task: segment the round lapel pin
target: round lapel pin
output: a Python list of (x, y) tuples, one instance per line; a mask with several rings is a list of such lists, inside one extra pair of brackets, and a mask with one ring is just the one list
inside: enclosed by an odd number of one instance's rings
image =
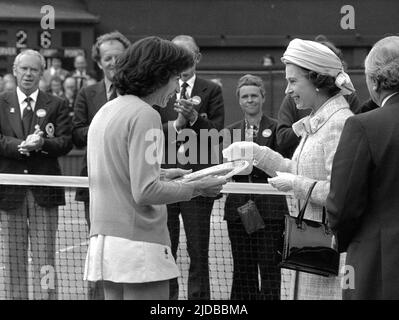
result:
[(41, 118), (45, 117), (47, 113), (46, 114), (46, 110), (42, 109), (38, 109), (36, 112), (36, 116), (40, 118)]
[(52, 123), (48, 123), (45, 127), (45, 132), (46, 130), (47, 135), (49, 138), (53, 138), (54, 137), (54, 133), (55, 129), (53, 124)]
[(264, 131), (263, 129), (262, 136), (266, 138), (267, 138), (271, 136), (272, 135), (272, 131), (269, 129), (265, 129)]

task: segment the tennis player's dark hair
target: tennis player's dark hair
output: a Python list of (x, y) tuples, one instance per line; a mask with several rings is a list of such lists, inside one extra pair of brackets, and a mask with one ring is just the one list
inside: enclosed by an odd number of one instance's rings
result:
[(113, 81), (116, 88), (121, 95), (131, 94), (140, 97), (144, 97), (154, 92), (168, 83), (171, 77), (179, 75), (183, 71), (191, 67), (194, 63), (193, 54), (167, 40), (154, 36), (147, 37), (138, 41), (133, 44), (119, 57), (115, 67), (115, 73)]

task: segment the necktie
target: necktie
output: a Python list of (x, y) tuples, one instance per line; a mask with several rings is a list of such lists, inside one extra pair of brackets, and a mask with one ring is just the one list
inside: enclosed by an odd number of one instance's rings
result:
[(80, 89), (81, 89), (82, 85), (82, 75), (80, 71), (78, 71), (77, 78), (77, 88)]
[(112, 92), (108, 101), (109, 101), (117, 97), (116, 89), (115, 88), (113, 84), (111, 84), (110, 89), (111, 93)]
[(186, 93), (186, 89), (188, 86), (189, 85), (185, 82), (183, 82), (182, 86), (181, 84), (180, 99), (187, 99)]
[(27, 105), (24, 110), (23, 113), (22, 121), (24, 134), (25, 137), (29, 134), (32, 120), (33, 116), (33, 112), (31, 104), (31, 100), (32, 101), (34, 100), (30, 97), (28, 97), (23, 101), (26, 101)]

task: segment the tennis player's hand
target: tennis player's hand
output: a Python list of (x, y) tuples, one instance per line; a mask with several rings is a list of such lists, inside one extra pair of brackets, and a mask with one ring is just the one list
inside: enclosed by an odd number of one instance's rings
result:
[(222, 191), (223, 185), (227, 183), (227, 179), (219, 177), (208, 176), (198, 180), (189, 183), (195, 184), (194, 185), (194, 197), (198, 196), (211, 197), (215, 197), (220, 194), (221, 189)]
[(278, 176), (271, 178), (269, 178), (268, 181), (272, 186), (280, 191), (287, 192), (293, 190), (294, 181), (296, 176), (294, 174), (283, 172), (276, 172)]
[(240, 142), (235, 142), (233, 143), (222, 151), (223, 157), (227, 159), (227, 161), (242, 160), (247, 160), (251, 161), (256, 159), (261, 152), (261, 149), (259, 145), (255, 143), (247, 141), (238, 141)]
[(161, 180), (168, 181), (181, 177), (186, 174), (188, 174), (192, 172), (192, 170), (186, 170), (178, 168), (172, 168), (170, 169), (161, 169)]

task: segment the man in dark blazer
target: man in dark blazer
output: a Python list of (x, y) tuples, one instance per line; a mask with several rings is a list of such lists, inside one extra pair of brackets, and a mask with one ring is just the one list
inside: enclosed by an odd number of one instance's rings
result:
[(399, 36), (391, 36), (383, 39), (376, 43), (367, 57), (365, 63), (366, 82), (371, 98), (380, 108), (348, 118), (343, 130), (333, 163), (330, 191), (327, 201), (328, 218), (332, 229), (337, 232), (339, 248), (341, 252), (347, 252), (343, 283), (343, 299), (399, 299), (399, 252), (398, 248), (399, 238), (399, 85), (398, 77), (399, 71)]
[[(6, 92), (0, 95), (0, 173), (13, 174), (61, 175), (58, 157), (65, 155), (72, 149), (71, 130), (71, 122), (68, 112), (68, 108), (64, 100), (39, 91), (38, 85), (45, 66), (45, 61), (38, 51), (26, 50), (19, 54), (15, 59), (13, 68), (17, 83), (17, 88), (12, 92)], [(42, 283), (43, 271), (43, 267), (55, 268), (55, 250), (56, 234), (58, 223), (58, 206), (65, 204), (64, 188), (48, 187), (34, 187), (10, 185), (0, 186), (0, 238), (3, 243), (1, 253), (2, 262), (6, 269), (6, 290), (7, 298), (14, 299), (28, 299), (28, 236), (32, 252), (33, 284), (33, 299), (56, 299), (57, 293), (57, 281), (55, 272), (49, 273), (50, 278), (47, 286)]]
[(76, 56), (74, 60), (74, 64), (75, 70), (72, 71), (70, 76), (74, 78), (76, 83), (76, 87), (79, 91), (82, 87), (87, 87), (87, 80), (91, 77), (92, 77), (93, 73), (91, 70), (90, 73), (87, 69), (87, 64), (85, 56), (81, 54), (80, 54)]
[[(176, 36), (172, 42), (192, 52), (195, 60), (195, 65), (181, 74), (180, 83), (181, 88), (177, 96), (171, 98), (166, 108), (158, 110), (160, 113), (165, 135), (165, 168), (171, 168), (176, 167), (196, 171), (217, 164), (218, 157), (211, 139), (200, 139), (200, 132), (205, 133), (212, 129), (222, 130), (224, 125), (224, 108), (222, 92), (220, 86), (208, 80), (202, 79), (195, 74), (195, 68), (201, 57), (198, 46), (191, 36)], [(172, 252), (176, 260), (179, 241), (179, 233), (180, 229), (179, 214), (182, 214), (187, 241), (187, 248), (190, 259), (190, 265), (188, 283), (188, 299), (210, 299), (210, 292), (208, 262), (208, 257), (210, 226), (210, 217), (214, 201), (212, 198), (197, 197), (189, 201), (168, 205), (168, 226), (171, 238)], [(170, 299), (178, 299), (178, 283), (175, 279), (170, 281)], [(198, 106), (190, 103), (188, 99), (197, 96), (202, 100)], [(176, 103), (176, 99), (185, 99), (180, 103)], [(189, 138), (183, 139), (185, 133)]]
[[(230, 297), (231, 300), (280, 300), (281, 272), (278, 264), (281, 260), (282, 245), (284, 225), (284, 215), (289, 213), (285, 196), (273, 195), (228, 194), (226, 199), (224, 219), (226, 220), (233, 258), (233, 279)], [(257, 76), (247, 74), (240, 78), (238, 82), (236, 92), (239, 104), (244, 114), (243, 120), (239, 121), (228, 126), (226, 132), (227, 137), (223, 140), (223, 149), (227, 148), (231, 143), (238, 141), (252, 141), (261, 146), (266, 146), (278, 152), (276, 133), (277, 121), (264, 114), (262, 110), (266, 97), (266, 93), (262, 79)], [(263, 229), (259, 223), (258, 229), (249, 234), (248, 233), (237, 209), (248, 204), (253, 208), (248, 214), (258, 211), (263, 223)], [(263, 171), (253, 166), (252, 172), (246, 175), (237, 175), (233, 177), (233, 182), (248, 183), (268, 183), (269, 176)]]
[[(82, 88), (79, 92), (75, 102), (73, 120), (73, 126), (72, 135), (74, 144), (79, 148), (85, 148), (87, 145), (87, 137), (89, 126), (93, 118), (100, 108), (108, 101), (116, 97), (116, 92), (113, 88), (112, 81), (114, 74), (114, 69), (116, 60), (126, 49), (130, 44), (129, 40), (119, 32), (116, 31), (99, 36), (92, 49), (92, 58), (103, 72), (104, 79), (93, 85)], [(88, 227), (90, 230), (89, 200), (89, 190), (86, 188), (78, 188), (76, 192), (76, 201), (84, 201), (85, 215)], [(104, 298), (102, 285), (89, 284), (89, 299), (103, 300)], [(85, 154), (82, 163), (81, 176), (87, 176), (87, 155)]]

